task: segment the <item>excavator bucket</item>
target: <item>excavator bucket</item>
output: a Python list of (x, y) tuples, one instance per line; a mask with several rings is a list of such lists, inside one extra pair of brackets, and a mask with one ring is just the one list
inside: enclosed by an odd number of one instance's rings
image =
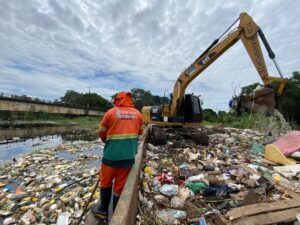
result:
[(252, 112), (259, 112), (264, 114), (268, 114), (268, 113), (272, 114), (275, 107), (275, 96), (274, 91), (272, 88), (260, 87), (255, 89), (253, 93), (249, 96), (241, 96), (242, 106)]

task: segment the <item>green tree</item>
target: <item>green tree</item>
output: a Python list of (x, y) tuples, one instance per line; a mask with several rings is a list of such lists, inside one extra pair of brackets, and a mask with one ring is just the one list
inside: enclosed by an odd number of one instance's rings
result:
[(288, 121), (293, 121), (300, 125), (300, 75), (299, 71), (295, 71), (294, 73), (293, 71), (293, 76), (287, 80), (284, 92), (283, 93), (280, 97), (278, 101), (278, 107), (279, 111), (283, 114)]
[(112, 105), (109, 101), (105, 99), (101, 96), (96, 93), (79, 93), (75, 91), (71, 90), (68, 90), (63, 97), (60, 98), (61, 102), (82, 107), (87, 107), (92, 108), (101, 109), (105, 110), (111, 107), (112, 107)]
[(61, 102), (74, 105), (82, 105), (82, 96), (81, 94), (77, 92), (72, 90), (68, 90), (63, 97), (60, 97)]
[(135, 88), (131, 89), (132, 96), (134, 103), (135, 107), (139, 110), (141, 110), (143, 106), (149, 106), (154, 105), (154, 100), (152, 95), (150, 91), (146, 91), (142, 89), (138, 88)]
[[(134, 88), (129, 92), (131, 92), (134, 104), (137, 109), (141, 111), (141, 109), (145, 106), (150, 106), (166, 104), (170, 101), (169, 100), (167, 97), (163, 97), (156, 95), (152, 95), (150, 90), (147, 91), (143, 89), (139, 88)], [(117, 93), (111, 96), (112, 100), (114, 99), (117, 94)]]
[(83, 94), (82, 99), (82, 104), (85, 105), (89, 105), (89, 108), (99, 108), (106, 109), (112, 107), (112, 104), (110, 102), (99, 95), (95, 93), (85, 93), (87, 94)]
[[(290, 122), (295, 122), (299, 127), (300, 123), (300, 75), (299, 71), (295, 71), (292, 73), (292, 77), (287, 79), (286, 83), (285, 88), (282, 95), (278, 98), (276, 104), (276, 108), (284, 115), (285, 119), (289, 121)], [(242, 93), (248, 95), (255, 89), (258, 84), (259, 83), (256, 83), (249, 85), (242, 88)], [(275, 90), (279, 87), (275, 87), (279, 84), (274, 84), (273, 86)]]
[(218, 116), (216, 112), (211, 109), (204, 109), (203, 112), (203, 120), (210, 122), (217, 122), (218, 120)]
[(225, 120), (227, 113), (224, 111), (219, 111), (217, 115), (218, 119), (219, 124), (220, 123), (224, 123), (225, 121)]
[(261, 85), (259, 83), (255, 83), (247, 86), (242, 87), (242, 93), (248, 96), (249, 96), (258, 85)]

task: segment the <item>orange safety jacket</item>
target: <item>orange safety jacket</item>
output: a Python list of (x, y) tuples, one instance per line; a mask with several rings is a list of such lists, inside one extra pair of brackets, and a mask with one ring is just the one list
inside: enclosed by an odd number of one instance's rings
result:
[(107, 160), (113, 161), (128, 160), (134, 160), (135, 154), (137, 153), (138, 143), (138, 135), (143, 134), (143, 122), (141, 114), (138, 110), (134, 108), (133, 102), (130, 93), (124, 92), (120, 92), (117, 96), (114, 103), (117, 106), (109, 110), (108, 110), (104, 116), (99, 128), (99, 135), (101, 139), (105, 144), (103, 158), (105, 163), (105, 159)]

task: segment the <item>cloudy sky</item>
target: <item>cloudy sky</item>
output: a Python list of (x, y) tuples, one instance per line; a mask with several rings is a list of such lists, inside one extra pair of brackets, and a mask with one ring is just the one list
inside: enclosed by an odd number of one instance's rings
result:
[[(188, 0), (184, 1), (166, 0), (107, 0), (103, 1), (83, 0), (0, 0), (0, 93), (26, 95), (52, 100), (61, 97), (69, 89), (79, 92), (87, 92), (89, 86), (95, 92), (109, 99), (116, 92), (133, 88), (142, 88), (156, 94), (162, 95), (172, 91), (175, 82), (180, 73), (194, 61), (209, 45), (218, 36), (237, 18), (242, 11), (248, 12), (262, 29), (275, 53), (284, 75), (288, 78), (293, 71), (300, 70), (300, 25), (299, 21), (300, 9), (300, 0), (253, 0), (249, 1), (227, 0)], [(239, 42), (229, 50), (192, 82), (186, 91), (201, 95), (204, 102), (204, 107), (219, 110), (226, 110), (229, 100), (234, 92), (239, 93), (240, 87), (256, 82), (260, 82), (260, 78), (252, 64), (241, 42)], [(273, 64), (266, 56), (267, 65), (271, 75), (279, 76)]]

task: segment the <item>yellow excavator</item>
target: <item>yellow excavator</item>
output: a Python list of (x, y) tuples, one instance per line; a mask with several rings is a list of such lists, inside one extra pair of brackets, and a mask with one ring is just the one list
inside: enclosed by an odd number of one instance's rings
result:
[[(241, 40), (262, 80), (265, 87), (269, 87), (276, 86), (275, 94), (280, 95), (282, 94), (285, 84), (285, 80), (275, 59), (275, 55), (264, 35), (261, 29), (247, 13), (243, 12), (225, 32), (218, 38), (186, 69), (182, 72), (176, 81), (171, 97), (170, 104), (158, 106), (145, 106), (142, 110), (142, 115), (146, 124), (152, 124), (160, 126), (199, 125), (202, 119), (202, 112), (201, 103), (199, 97), (192, 94), (185, 94), (185, 91), (188, 85), (202, 72), (227, 50), (236, 43)], [(279, 73), (280, 77), (275, 77), (269, 76), (259, 41), (259, 36), (267, 51), (269, 56), (273, 61)], [(232, 29), (233, 27), (239, 20), (239, 24), (236, 28)], [(161, 136), (160, 132), (155, 136)]]

